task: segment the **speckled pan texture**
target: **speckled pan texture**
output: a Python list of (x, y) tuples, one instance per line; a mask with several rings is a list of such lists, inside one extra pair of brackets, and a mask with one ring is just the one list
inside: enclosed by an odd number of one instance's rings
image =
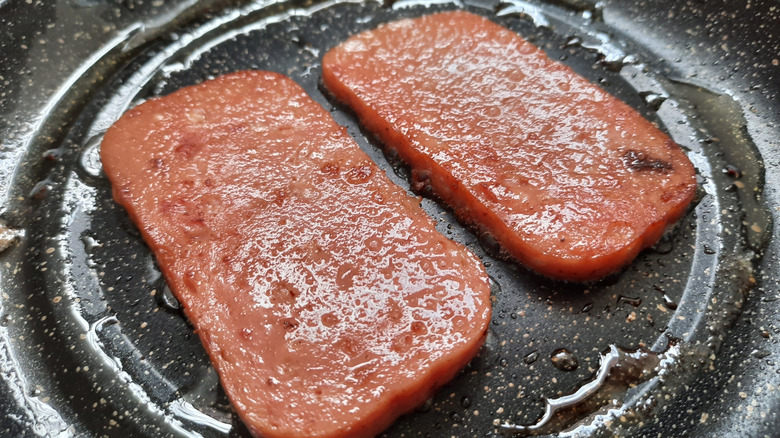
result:
[(582, 285), (549, 281), (497, 256), (492, 242), (481, 241), (434, 201), (423, 197), (422, 204), (444, 234), (469, 246), (483, 261), (492, 279), (493, 319), (484, 349), (465, 370), (416, 411), (399, 419), (384, 435), (388, 437), (453, 437), (488, 436), (775, 437), (780, 429), (780, 242), (772, 228), (780, 213), (780, 8), (778, 1), (490, 1), (302, 2), (296, 1), (0, 0), (0, 295), (0, 437), (52, 436), (59, 437), (249, 437), (230, 407), (204, 351), (126, 213), (114, 203), (97, 155), (103, 132), (128, 108), (141, 101), (225, 73), (246, 69), (272, 70), (291, 76), (342, 125), (398, 185), (409, 190), (409, 170), (385, 154), (348, 111), (327, 97), (320, 85), (320, 59), (326, 51), (353, 34), (391, 20), (445, 10), (466, 9), (508, 27), (641, 112), (677, 140), (696, 167), (699, 187), (695, 205), (659, 244), (644, 252), (624, 271), (599, 282)]

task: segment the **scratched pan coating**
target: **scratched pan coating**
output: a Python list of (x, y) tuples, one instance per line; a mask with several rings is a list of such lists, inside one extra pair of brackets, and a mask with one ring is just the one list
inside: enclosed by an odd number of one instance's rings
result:
[[(244, 69), (268, 69), (290, 75), (347, 130), (398, 185), (409, 190), (408, 169), (388, 158), (348, 111), (331, 101), (320, 86), (320, 59), (327, 50), (354, 33), (399, 18), (458, 8), (480, 14), (512, 29), (636, 109), (667, 131), (685, 150), (698, 170), (699, 192), (694, 206), (660, 243), (640, 255), (625, 271), (594, 284), (580, 285), (549, 281), (495, 255), (495, 248), (459, 225), (448, 211), (428, 198), (421, 201), (442, 232), (472, 249), (484, 263), (492, 279), (494, 315), (485, 347), (464, 371), (423, 406), (398, 420), (385, 434), (389, 437), (497, 436), (515, 433), (542, 418), (546, 403), (561, 404), (572, 394), (580, 398), (559, 420), (536, 431), (561, 436), (773, 436), (780, 425), (777, 310), (780, 296), (777, 242), (772, 226), (777, 216), (779, 112), (778, 101), (780, 9), (771, 2), (730, 4), (729, 9), (684, 3), (569, 0), (552, 3), (526, 2), (327, 2), (114, 2), (60, 0), (46, 3), (0, 2), (0, 19), (6, 32), (0, 39), (2, 120), (0, 242), (13, 241), (0, 257), (0, 436), (165, 436), (244, 437), (249, 435), (231, 409), (204, 351), (126, 213), (114, 203), (96, 153), (103, 132), (127, 107), (218, 75)], [(600, 358), (631, 356), (643, 359), (600, 367)], [(605, 406), (579, 395), (596, 386)]]

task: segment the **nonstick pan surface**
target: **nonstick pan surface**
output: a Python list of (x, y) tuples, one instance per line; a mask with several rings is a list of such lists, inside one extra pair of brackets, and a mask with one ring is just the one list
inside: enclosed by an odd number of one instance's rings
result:
[[(125, 110), (139, 102), (218, 75), (244, 69), (267, 69), (290, 75), (334, 116), (397, 184), (409, 189), (408, 168), (387, 158), (347, 110), (330, 101), (320, 86), (320, 56), (353, 33), (396, 19), (458, 8), (478, 13), (512, 29), (659, 124), (684, 148), (698, 170), (699, 193), (692, 209), (656, 246), (643, 252), (625, 271), (599, 282), (582, 285), (549, 281), (495, 255), (495, 248), (459, 225), (447, 210), (427, 198), (421, 201), (443, 233), (469, 246), (483, 261), (493, 281), (493, 319), (484, 349), (463, 372), (423, 406), (398, 420), (385, 434), (389, 437), (455, 437), (542, 434), (557, 436), (780, 436), (780, 265), (774, 224), (778, 220), (780, 179), (780, 2), (559, 1), (498, 1), (296, 2), (104, 0), (0, 1), (0, 220), (0, 353), (0, 436), (244, 437), (249, 435), (230, 407), (204, 351), (127, 214), (114, 203), (97, 155), (102, 134)], [(534, 428), (547, 407), (559, 406), (554, 419)]]

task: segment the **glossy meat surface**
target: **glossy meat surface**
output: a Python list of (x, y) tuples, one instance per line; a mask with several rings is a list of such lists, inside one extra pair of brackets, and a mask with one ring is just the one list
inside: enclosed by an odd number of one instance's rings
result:
[(167, 280), (200, 337), (235, 408), (254, 435), (266, 437), (364, 437), (376, 435), (400, 415), (427, 399), (435, 388), (452, 378), (477, 352), (483, 341), (490, 315), (490, 294), (486, 272), (472, 253), (438, 233), (418, 202), (392, 183), (334, 120), (293, 81), (276, 73), (247, 71), (231, 74), (151, 100), (129, 111), (107, 131), (101, 146), (101, 158), (118, 203), (125, 207), (152, 249)]
[(577, 281), (598, 279), (625, 266), (644, 248), (656, 243), (667, 226), (677, 220), (686, 210), (695, 193), (695, 171), (690, 161), (675, 143), (633, 109), (559, 63), (511, 31), (474, 14), (458, 11), (402, 20), (354, 36), (328, 52), (323, 59), (323, 80), (335, 97), (355, 110), (362, 123), (412, 167), (416, 184), (429, 187), (456, 211), (459, 217), (495, 239), (507, 253), (534, 270), (551, 277)]

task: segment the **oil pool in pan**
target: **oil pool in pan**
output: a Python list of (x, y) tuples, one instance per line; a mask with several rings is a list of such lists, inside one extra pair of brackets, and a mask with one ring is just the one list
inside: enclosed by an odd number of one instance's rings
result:
[[(670, 48), (646, 46), (621, 35), (605, 17), (617, 5), (570, 1), (551, 4), (521, 1), (452, 3), (399, 1), (392, 4), (334, 1), (231, 4), (213, 3), (206, 15), (187, 12), (186, 5), (151, 18), (142, 14), (138, 25), (120, 29), (81, 75), (95, 80), (74, 79), (72, 93), (49, 107), (46, 122), (63, 130), (28, 144), (33, 148), (10, 187), (19, 194), (6, 202), (2, 235), (12, 241), (4, 256), (0, 368), (9, 397), (0, 410), (22, 406), (17, 418), (0, 421), (0, 435), (24, 435), (38, 431), (67, 436), (248, 436), (230, 408), (204, 352), (125, 212), (112, 201), (109, 184), (102, 174), (96, 152), (102, 133), (128, 106), (220, 74), (248, 68), (274, 70), (291, 76), (336, 117), (395, 182), (408, 189), (408, 170), (382, 154), (348, 112), (330, 102), (319, 87), (319, 60), (323, 53), (352, 34), (390, 20), (458, 7), (482, 14), (514, 30), (663, 126), (686, 151), (698, 169), (700, 188), (696, 205), (658, 245), (644, 252), (625, 272), (597, 283), (580, 285), (553, 282), (531, 274), (514, 264), (494, 258), (495, 248), (462, 228), (446, 210), (426, 198), (421, 203), (445, 234), (470, 246), (484, 262), (492, 279), (494, 318), (485, 348), (462, 373), (417, 411), (400, 419), (386, 432), (387, 436), (479, 436), (552, 433), (569, 427), (570, 436), (621, 433), (632, 437), (669, 431), (663, 421), (697, 375), (715, 366), (723, 339), (731, 333), (748, 295), (768, 294), (761, 256), (772, 243), (772, 213), (762, 192), (765, 172), (762, 156), (744, 126), (749, 125), (739, 103), (698, 76), (682, 73), (656, 56)], [(778, 424), (776, 408), (750, 405), (752, 394), (735, 393), (768, 425)], [(111, 11), (97, 2), (76, 1), (73, 11)], [(696, 428), (718, 423), (705, 411), (695, 414)], [(751, 357), (765, 362), (772, 353), (770, 348), (756, 348)], [(119, 10), (130, 15), (141, 5), (125, 1)], [(767, 324), (757, 336), (764, 340), (774, 336)]]

